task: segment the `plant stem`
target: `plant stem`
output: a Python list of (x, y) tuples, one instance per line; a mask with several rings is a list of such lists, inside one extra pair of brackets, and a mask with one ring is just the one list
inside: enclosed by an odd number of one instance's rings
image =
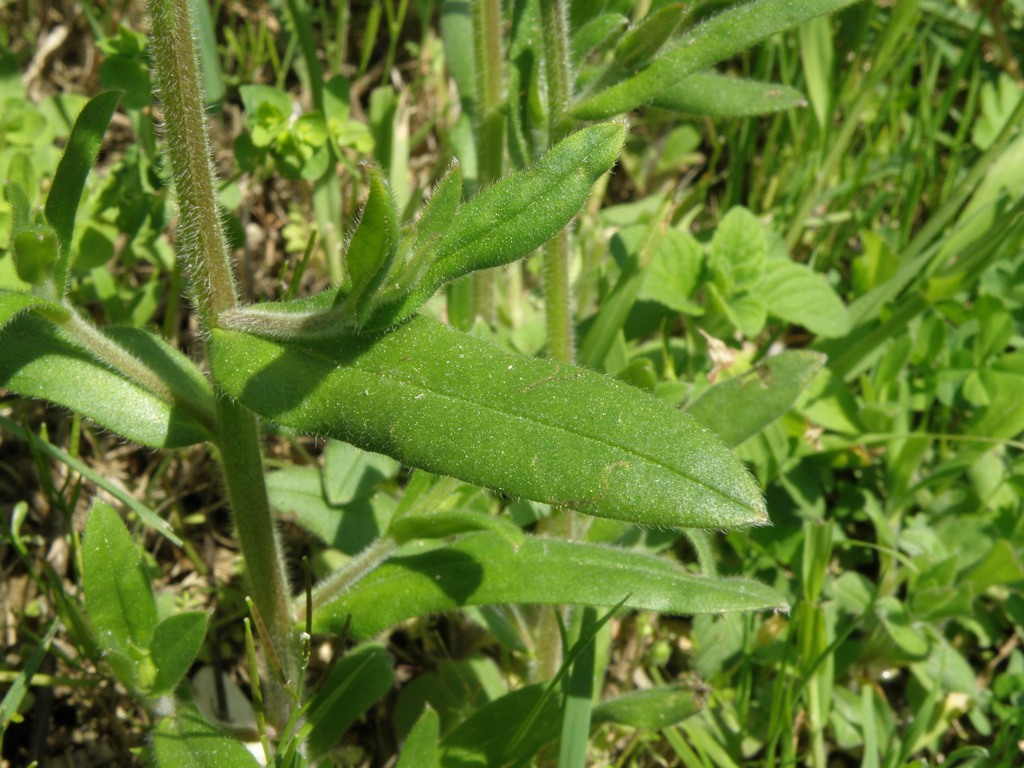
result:
[[(474, 0), (472, 4), (472, 19), (476, 81), (475, 85), (477, 110), (475, 127), (478, 162), (478, 191), (501, 177), (504, 166), (504, 116), (502, 112), (504, 85), (502, 73), (501, 18), (500, 0)], [(491, 269), (475, 273), (472, 278), (471, 304), (473, 315), (492, 325), (496, 322), (495, 299), (498, 270)]]
[(180, 217), (179, 240), (190, 274), (192, 286), (202, 326), (208, 330), (220, 312), (237, 304), (233, 275), (214, 191), (210, 144), (206, 127), (190, 4), (171, 0), (151, 0), (151, 45), (159, 94), (164, 110), (165, 132)]
[[(547, 350), (549, 358), (568, 364), (575, 363), (573, 298), (570, 274), (570, 232), (567, 226), (546, 244), (543, 250), (543, 288), (545, 308)], [(570, 78), (566, 10), (563, 0), (550, 0), (540, 3), (543, 34), (544, 57), (548, 99), (548, 141), (550, 147), (570, 131), (572, 123), (568, 115), (570, 92)], [(556, 617), (551, 611), (540, 613), (537, 629), (537, 654), (536, 675), (542, 679), (550, 679), (556, 674), (562, 662), (561, 635)], [(540, 533), (571, 539), (576, 538), (577, 516), (575, 511), (567, 508), (555, 508), (550, 517), (540, 522)]]
[[(360, 552), (343, 568), (334, 573), (315, 588), (312, 597), (313, 610), (328, 603), (347, 590), (382, 563), (397, 549), (398, 545), (389, 537), (385, 536), (377, 540)], [(304, 602), (296, 607), (300, 620), (306, 619), (306, 610)]]
[[(166, 138), (179, 209), (179, 238), (190, 276), (202, 332), (209, 333), (221, 312), (237, 307), (234, 279), (216, 200), (209, 139), (206, 127), (190, 4), (173, 0), (151, 0), (151, 42), (157, 83), (164, 110)], [(218, 397), (216, 441), (226, 486), (249, 579), (252, 598), (263, 619), (289, 681), (295, 681), (299, 672), (297, 643), (293, 643), (288, 585), (265, 485), (256, 417), (226, 397)], [(287, 722), (291, 701), (285, 692), (269, 681), (270, 715), (277, 725)]]

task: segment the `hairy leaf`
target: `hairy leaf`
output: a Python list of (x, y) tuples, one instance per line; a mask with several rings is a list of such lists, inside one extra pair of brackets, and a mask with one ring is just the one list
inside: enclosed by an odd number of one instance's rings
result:
[(503, 178), (460, 207), (423, 278), (403, 300), (386, 307), (365, 327), (370, 328), (388, 327), (409, 316), (432, 296), (437, 289), (457, 278), (474, 271), (508, 264), (529, 254), (563, 228), (588, 200), (593, 183), (615, 164), (626, 135), (625, 125), (617, 123), (605, 123), (585, 128), (563, 140), (529, 169)]
[(356, 637), (370, 637), (405, 619), (467, 606), (501, 603), (615, 605), (624, 599), (627, 607), (673, 614), (682, 614), (784, 608), (785, 600), (771, 588), (747, 579), (713, 578), (691, 574), (672, 561), (645, 554), (584, 543), (528, 537), (516, 548), (505, 537), (491, 532), (470, 533), (448, 547), (419, 542), (408, 546), (337, 599), (314, 613), (314, 629), (323, 632), (340, 632), (351, 614), (350, 632)]
[[(56, 327), (33, 313), (18, 317), (3, 330), (0, 348), (0, 385), (23, 395), (47, 399), (73, 410), (120, 435), (143, 445), (162, 448), (178, 448), (205, 441), (211, 437), (205, 426), (183, 407), (171, 404), (101, 364), (66, 338)], [(148, 347), (154, 356), (148, 363), (156, 362), (170, 376), (183, 383), (200, 398), (196, 402), (199, 407), (213, 398), (208, 389), (204, 391), (189, 371), (190, 363), (164, 343), (141, 331), (135, 331), (148, 337), (137, 345), (137, 351)]]
[(571, 110), (576, 117), (583, 119), (602, 119), (625, 113), (650, 102), (661, 93), (672, 88), (681, 78), (705, 69), (738, 53), (776, 34), (808, 20), (846, 7), (857, 0), (756, 0), (731, 8), (684, 32), (663, 48), (647, 67), (607, 88), (583, 94)]
[(651, 525), (725, 528), (766, 522), (761, 491), (740, 462), (715, 437), (669, 405), (649, 395), (592, 372), (546, 360), (524, 358), (420, 316), (382, 337), (363, 336), (289, 345), (233, 331), (216, 330), (210, 342), (213, 377), (225, 391), (256, 412), (309, 434), (336, 437), (365, 449), (387, 454), (409, 465), (517, 495), (603, 516)]
[(652, 102), (653, 106), (695, 115), (706, 115), (716, 117), (742, 117), (766, 114), (807, 105), (806, 100), (801, 92), (791, 87), (779, 83), (761, 82), (726, 76), (712, 71), (706, 71), (693, 74), (681, 79), (657, 95)]

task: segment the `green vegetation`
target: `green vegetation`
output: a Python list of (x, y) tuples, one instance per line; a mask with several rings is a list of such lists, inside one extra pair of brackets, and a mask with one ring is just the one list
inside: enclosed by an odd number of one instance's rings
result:
[(1022, 761), (1024, 686), (1024, 189), (1023, 2), (816, 0), (674, 3), (619, 0), (455, 0), (247, 4), (156, 1), (84, 5), (59, 23), (19, 8), (0, 30), (0, 445), (4, 627), (0, 755), (16, 766), (67, 755), (128, 765), (683, 766), (687, 768), (1013, 766)]

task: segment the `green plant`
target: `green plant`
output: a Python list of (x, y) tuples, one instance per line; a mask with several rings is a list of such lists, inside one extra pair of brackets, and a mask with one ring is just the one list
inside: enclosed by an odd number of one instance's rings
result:
[[(592, 188), (615, 163), (626, 136), (620, 122), (581, 126), (575, 120), (610, 118), (651, 99), (660, 108), (728, 115), (750, 89), (763, 96), (772, 87), (739, 83), (699, 71), (763, 38), (848, 3), (785, 3), (763, 0), (675, 32), (684, 12), (671, 5), (632, 26), (614, 11), (588, 31), (595, 38), (570, 45), (560, 4), (517, 4), (512, 45), (519, 53), (534, 41), (535, 69), (518, 69), (507, 129), (514, 174), (481, 168), (490, 137), (485, 106), (473, 141), (479, 162), (465, 203), (461, 168), (448, 171), (418, 215), (409, 218), (388, 187), (386, 169), (368, 171), (368, 199), (347, 248), (344, 279), (315, 297), (243, 307), (238, 302), (210, 175), (202, 108), (185, 15), (155, 2), (153, 49), (182, 224), (179, 239), (208, 356), (209, 375), (154, 334), (136, 329), (98, 329), (68, 298), (74, 279), (69, 264), (82, 190), (117, 97), (106, 93), (88, 103), (77, 123), (41, 216), (32, 211), (27, 184), (10, 185), (13, 253), (23, 286), (0, 295), (3, 322), (2, 382), (13, 391), (59, 403), (138, 443), (167, 450), (207, 442), (220, 459), (268, 657), (269, 714), (282, 731), (281, 760), (299, 760), (299, 742), (325, 752), (337, 737), (324, 723), (350, 723), (361, 711), (345, 692), (362, 684), (371, 692), (390, 685), (390, 663), (380, 647), (364, 646), (343, 659), (320, 693), (301, 704), (302, 650), (293, 627), (304, 617), (315, 630), (368, 639), (404, 619), (455, 608), (498, 603), (581, 604), (686, 614), (783, 607), (784, 597), (754, 580), (716, 577), (712, 548), (699, 532), (688, 533), (703, 575), (646, 553), (579, 540), (534, 538), (472, 488), (427, 474), (447, 475), (555, 507), (547, 526), (582, 540), (573, 510), (596, 516), (625, 537), (630, 523), (667, 528), (737, 529), (766, 522), (760, 489), (726, 446), (672, 406), (672, 387), (661, 386), (662, 399), (572, 364), (577, 310), (570, 298), (568, 222), (588, 203)], [(580, 358), (586, 363), (658, 392), (659, 382), (649, 356), (624, 360), (624, 330), (638, 302), (649, 299), (678, 314), (703, 318), (705, 333), (757, 337), (772, 317), (803, 325), (820, 337), (850, 339), (850, 325), (834, 291), (807, 267), (795, 264), (749, 212), (734, 206), (719, 223), (706, 250), (674, 224), (680, 200), (665, 193), (620, 233), (599, 309), (580, 329)], [(417, 467), (393, 509), (384, 511), (372, 540), (312, 593), (312, 613), (291, 600), (270, 513), (254, 413), (302, 433), (337, 439)], [(565, 654), (556, 683), (535, 683), (484, 705), (442, 739), (430, 711), (413, 727), (415, 748), (449, 761), (466, 754), (513, 762), (557, 741), (557, 733), (528, 726), (562, 722), (562, 762), (584, 760), (591, 718), (650, 724), (650, 712), (671, 699), (680, 722), (693, 710), (688, 692), (660, 691), (631, 715), (632, 699), (591, 709), (592, 653), (603, 623), (596, 613), (578, 612), (557, 642)], [(183, 638), (193, 640), (200, 620), (186, 612), (157, 621), (124, 538), (108, 509), (97, 504), (86, 532), (87, 612), (119, 679), (145, 698), (168, 693), (195, 652), (194, 643), (165, 652), (163, 623), (190, 624)], [(523, 358), (418, 314), (435, 292), (459, 278), (524, 257), (544, 245), (548, 360)], [(778, 436), (765, 428), (788, 410), (823, 363), (816, 354), (789, 352), (693, 397), (688, 410), (732, 445)], [(807, 535), (798, 630), (817, 760), (822, 760), (830, 670), (813, 660), (828, 650), (821, 584), (833, 546), (830, 527)], [(278, 164), (321, 181), (331, 173), (322, 119), (285, 131), (276, 93), (249, 109), (254, 144), (267, 147)], [(1017, 359), (1001, 359), (1001, 308), (988, 304), (963, 395), (978, 404), (1007, 402)], [(146, 620), (134, 626), (104, 608), (116, 586), (88, 576), (106, 530), (136, 582), (131, 600)], [(173, 763), (180, 737), (226, 741), (183, 704), (157, 726), (156, 759)], [(898, 642), (912, 643), (903, 606), (880, 600), (880, 626)], [(872, 350), (868, 341), (839, 357), (833, 375), (850, 374)], [(342, 483), (323, 493), (329, 506), (346, 507), (359, 497)], [(780, 471), (749, 444), (744, 450), (764, 478)], [(487, 731), (502, 720), (512, 725), (499, 746), (487, 740)], [(673, 369), (677, 350), (663, 337), (660, 365)], [(873, 395), (883, 405), (892, 382), (878, 372)], [(365, 453), (336, 460), (362, 473)], [(574, 82), (568, 80), (571, 48), (581, 64)], [(921, 309), (909, 302), (899, 321), (878, 319), (892, 327)], [(924, 585), (950, 587), (946, 570)], [(676, 84), (681, 73), (695, 79), (691, 90)], [(861, 303), (857, 322), (876, 320)], [(488, 315), (485, 301), (468, 315)], [(796, 205), (816, 196), (814, 183)], [(872, 287), (898, 292), (895, 282)], [(529, 99), (544, 90), (550, 102)]]

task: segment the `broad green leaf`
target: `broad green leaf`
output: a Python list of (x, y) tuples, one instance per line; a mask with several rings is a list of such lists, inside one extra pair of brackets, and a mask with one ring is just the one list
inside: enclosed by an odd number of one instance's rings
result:
[[(540, 683), (519, 689), (481, 707), (442, 740), (440, 765), (444, 768), (465, 768), (469, 766), (484, 766), (494, 768), (523, 763), (536, 756), (539, 750), (556, 738), (560, 721), (558, 696), (545, 696), (545, 686)], [(513, 743), (523, 722), (535, 714), (534, 724), (518, 742)], [(537, 716), (533, 708), (543, 701), (543, 708)]]
[(807, 103), (802, 93), (791, 87), (779, 83), (761, 82), (732, 77), (711, 71), (706, 71), (693, 74), (681, 79), (657, 95), (652, 101), (653, 106), (694, 115), (706, 115), (716, 117), (743, 117), (766, 114), (798, 107), (805, 107)]
[(757, 433), (791, 408), (800, 394), (821, 370), (825, 358), (822, 354), (806, 351), (787, 351), (769, 358), (756, 368), (741, 375), (719, 383), (705, 392), (686, 409), (698, 422), (715, 432), (731, 447), (735, 447)]
[(438, 713), (428, 705), (409, 733), (402, 747), (396, 768), (435, 768), (438, 764), (438, 757), (440, 734), (440, 722)]
[(271, 86), (256, 84), (247, 84), (239, 86), (239, 94), (242, 100), (244, 109), (248, 116), (250, 127), (255, 116), (264, 105), (270, 106), (282, 119), (287, 119), (291, 114), (293, 110), (291, 98), (285, 91)]
[[(204, 425), (182, 406), (171, 404), (99, 363), (69, 340), (52, 324), (32, 313), (15, 319), (2, 331), (0, 349), (0, 385), (23, 395), (51, 400), (83, 415), (129, 440), (152, 447), (178, 448), (209, 440), (210, 434)], [(164, 362), (169, 370), (181, 363), (167, 345), (152, 338), (147, 344), (158, 355), (166, 354)], [(203, 408), (203, 399), (195, 404)], [(190, 378), (181, 372), (182, 380)]]
[(682, 33), (659, 53), (645, 69), (605, 89), (581, 95), (571, 110), (576, 117), (583, 119), (602, 119), (625, 113), (647, 103), (686, 76), (700, 71), (743, 51), (775, 34), (822, 15), (828, 14), (852, 4), (856, 0), (755, 0), (727, 10)]
[(24, 229), (12, 237), (12, 250), (18, 277), (25, 282), (37, 286), (42, 284), (51, 278), (60, 256), (60, 248), (53, 228), (43, 225)]
[(593, 708), (593, 724), (611, 723), (649, 730), (658, 730), (675, 724), (699, 712), (702, 707), (702, 696), (687, 685), (667, 685), (644, 690), (637, 690), (602, 702)]
[(524, 358), (420, 316), (383, 337), (361, 336), (289, 345), (233, 331), (214, 330), (210, 351), (213, 376), (224, 391), (258, 413), (306, 433), (341, 439), (368, 450), (385, 453), (408, 465), (516, 495), (576, 509), (591, 514), (651, 525), (724, 528), (765, 523), (766, 517), (760, 490), (741, 463), (714, 437), (665, 402), (594, 373), (546, 360)]
[(750, 289), (758, 283), (764, 273), (768, 249), (766, 236), (762, 225), (750, 211), (742, 207), (734, 207), (724, 216), (715, 232), (710, 249), (710, 263), (715, 275), (715, 283), (727, 298), (737, 292)]
[(81, 112), (75, 122), (64, 153), (56, 171), (45, 206), (45, 213), (48, 223), (55, 229), (61, 252), (61, 261), (56, 270), (57, 296), (63, 296), (76, 216), (87, 177), (99, 154), (104, 134), (117, 105), (120, 95), (119, 91), (107, 91), (91, 99)]
[(382, 645), (372, 644), (348, 652), (335, 666), (326, 682), (310, 703), (306, 724), (310, 732), (305, 743), (311, 754), (318, 755), (332, 748), (344, 734), (350, 725), (394, 685), (393, 659)]
[(392, 723), (399, 738), (411, 732), (421, 713), (428, 707), (436, 712), (440, 721), (440, 733), (445, 734), (483, 705), (508, 693), (508, 686), (498, 665), (492, 658), (479, 654), (465, 658), (441, 658), (428, 670), (422, 672), (402, 686), (395, 702)]
[(656, 251), (649, 267), (646, 271), (640, 296), (660, 303), (677, 312), (692, 315), (703, 314), (703, 308), (689, 298), (700, 285), (704, 262), (704, 253), (697, 241), (688, 232), (672, 229), (665, 233), (665, 237)]
[(174, 689), (188, 671), (192, 663), (198, 655), (205, 637), (207, 625), (207, 617), (205, 613), (197, 611), (189, 611), (170, 616), (156, 626), (150, 648), (151, 660), (156, 669), (155, 681), (147, 693), (153, 697), (169, 693)]
[(708, 283), (705, 289), (711, 317), (717, 314), (723, 315), (733, 327), (749, 338), (755, 337), (765, 326), (767, 319), (767, 309), (765, 301), (759, 292), (748, 290), (732, 294), (724, 294), (714, 283)]
[(152, 751), (156, 764), (162, 768), (259, 768), (260, 764), (243, 743), (223, 733), (193, 711), (185, 710), (160, 720), (152, 735)]
[(399, 466), (393, 459), (379, 454), (363, 451), (344, 442), (331, 440), (327, 442), (324, 452), (323, 484), (325, 498), (330, 504), (337, 505), (347, 504), (358, 498), (371, 495), (382, 480), (392, 477), (397, 473)]
[(208, 379), (191, 360), (156, 334), (140, 328), (124, 327), (111, 327), (103, 329), (105, 334), (156, 374), (174, 393), (179, 402), (188, 405), (189, 412), (209, 423), (214, 421), (215, 404), (213, 391)]
[(145, 660), (157, 626), (156, 605), (148, 577), (144, 569), (141, 554), (117, 512), (103, 502), (96, 501), (93, 506), (86, 524), (83, 547), (83, 579), (87, 614), (99, 642), (120, 679), (131, 689), (147, 688), (152, 681), (151, 670), (141, 668)]
[(333, 505), (325, 496), (321, 472), (314, 467), (290, 466), (267, 475), (267, 488), (271, 504), (278, 513), (287, 516), (299, 525), (317, 536), (327, 544), (349, 555), (354, 555), (386, 532), (395, 501), (382, 494), (372, 500), (363, 497), (346, 505)]
[(845, 336), (851, 329), (849, 313), (840, 298), (829, 285), (824, 276), (817, 273), (807, 266), (782, 259), (767, 259), (765, 273), (757, 289), (765, 301), (769, 313), (786, 321), (804, 327), (821, 337), (831, 338)]
[(625, 138), (626, 126), (616, 123), (605, 123), (584, 128), (564, 139), (531, 168), (503, 178), (460, 207), (423, 279), (403, 300), (382, 310), (366, 327), (371, 328), (387, 327), (409, 316), (432, 296), (441, 286), (471, 272), (510, 263), (529, 254), (563, 228), (588, 201), (593, 184), (614, 165)]
[(615, 605), (624, 599), (627, 607), (673, 614), (683, 614), (784, 608), (785, 600), (773, 590), (752, 580), (696, 576), (672, 561), (637, 552), (584, 543), (529, 537), (517, 548), (501, 536), (487, 531), (467, 535), (448, 546), (424, 543), (411, 544), (314, 615), (314, 631), (339, 633), (351, 614), (350, 633), (356, 637), (370, 637), (407, 618), (451, 610), (466, 605), (482, 605), (499, 603)]

